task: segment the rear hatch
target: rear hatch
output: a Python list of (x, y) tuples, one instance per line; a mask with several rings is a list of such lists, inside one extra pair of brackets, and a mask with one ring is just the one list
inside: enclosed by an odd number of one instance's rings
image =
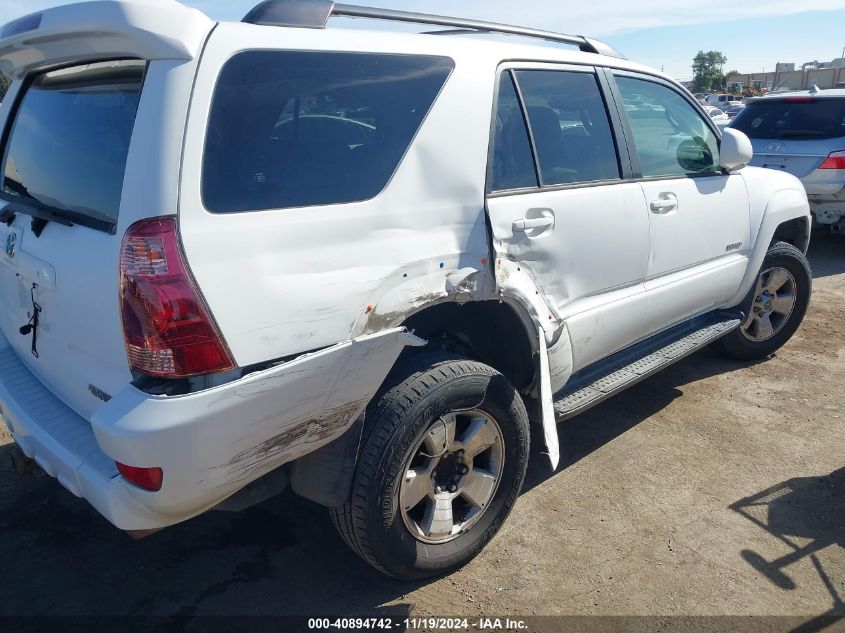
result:
[(0, 187), (0, 330), (32, 372), (72, 408), (87, 417), (131, 379), (124, 347), (118, 297), (120, 235), (116, 235), (126, 165), (147, 64), (138, 60), (122, 60), (73, 65), (56, 70), (29, 74), (19, 88), (5, 128)]
[(144, 218), (176, 214), (183, 129), (199, 54), (215, 24), (201, 12), (168, 0), (102, 0), (60, 6), (26, 16), (0, 27), (0, 70), (14, 80), (0, 108), (0, 331), (26, 366), (48, 389), (86, 419), (132, 380), (124, 343), (119, 296), (120, 241), (130, 225)]
[[(743, 132), (752, 140), (754, 153), (751, 165), (788, 172), (803, 180), (808, 189), (808, 193), (835, 193), (843, 186), (830, 181), (831, 173), (817, 173), (819, 168), (832, 152), (845, 150), (845, 97), (802, 97), (764, 98), (750, 102), (736, 117), (730, 126)], [(819, 190), (811, 190), (815, 185)]]

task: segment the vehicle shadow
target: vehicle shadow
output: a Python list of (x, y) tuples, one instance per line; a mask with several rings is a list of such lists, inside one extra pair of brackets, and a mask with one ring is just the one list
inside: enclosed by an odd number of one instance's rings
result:
[(807, 256), (812, 269), (814, 279), (819, 279), (845, 273), (845, 236), (832, 234), (828, 231), (814, 231)]
[[(683, 396), (682, 386), (713, 376), (740, 370), (765, 361), (741, 362), (727, 359), (707, 347), (672, 366), (671, 370), (659, 373), (609, 399), (580, 415), (558, 425), (560, 460), (558, 471), (566, 469), (665, 408), (677, 398)], [(523, 489), (524, 493), (550, 477), (549, 463), (543, 452), (539, 438), (532, 437), (534, 445), (532, 457)]]
[(788, 567), (808, 557), (817, 572), (821, 584), (831, 597), (832, 605), (829, 611), (807, 622), (795, 630), (804, 633), (820, 631), (835, 622), (838, 617), (845, 616), (845, 602), (838, 592), (833, 578), (825, 570), (817, 553), (831, 546), (845, 547), (845, 467), (824, 476), (791, 479), (736, 502), (729, 507), (790, 548), (790, 552), (771, 561), (753, 550), (743, 550), (740, 554), (744, 560), (777, 587), (792, 591), (800, 589), (787, 572)]
[(73, 496), (31, 462), (21, 469), (15, 466), (18, 448), (10, 444), (0, 447), (0, 565), (5, 575), (0, 585), (0, 616), (153, 616), (156, 627), (172, 625), (179, 630), (191, 630), (190, 622), (197, 616), (254, 615), (259, 616), (368, 615), (403, 619), (411, 612), (408, 603), (379, 608), (418, 586), (385, 578), (357, 558), (338, 538), (324, 509), (287, 493), (240, 513), (210, 512), (137, 541), (113, 527), (84, 501)]
[[(401, 602), (402, 597), (427, 582), (409, 583), (386, 578), (357, 558), (338, 538), (325, 509), (287, 493), (241, 513), (210, 512), (135, 542), (114, 528), (83, 500), (75, 498), (32, 464), (17, 472), (10, 458), (19, 450), (11, 444), (0, 447), (0, 562), (7, 581), (0, 584), (0, 615), (154, 615), (181, 626), (200, 615), (265, 615), (363, 614), (402, 619), (410, 613), (411, 604)], [(701, 378), (746, 367), (706, 350), (679, 363), (673, 371), (656, 376), (588, 412), (560, 425), (561, 470), (576, 462), (644, 420), (682, 394), (678, 387)], [(524, 492), (552, 476), (547, 460), (533, 454)], [(385, 608), (380, 605), (397, 600), (401, 603)]]

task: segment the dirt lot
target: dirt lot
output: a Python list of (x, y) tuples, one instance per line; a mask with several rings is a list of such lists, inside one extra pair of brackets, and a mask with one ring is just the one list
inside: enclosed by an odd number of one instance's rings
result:
[(390, 581), (372, 571), (343, 546), (322, 509), (286, 494), (240, 515), (211, 513), (136, 543), (110, 526), (83, 502), (33, 468), (19, 476), (11, 466), (12, 446), (0, 446), (0, 614), (154, 614), (182, 619), (205, 614), (247, 614), (518, 615), (545, 614), (610, 615), (796, 615), (845, 614), (845, 259), (845, 240), (817, 236), (809, 254), (815, 273), (814, 299), (806, 323), (793, 340), (771, 360), (751, 366), (724, 360), (706, 350), (561, 427), (562, 466), (552, 475), (544, 459), (534, 460), (524, 492), (503, 531), (475, 561), (454, 575), (432, 582), (412, 584)]

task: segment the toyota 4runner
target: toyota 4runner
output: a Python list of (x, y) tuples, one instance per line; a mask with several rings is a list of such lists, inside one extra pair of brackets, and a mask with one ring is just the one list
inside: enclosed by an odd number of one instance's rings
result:
[[(14, 79), (0, 110), (0, 412), (22, 451), (121, 530), (142, 534), (184, 521), (210, 509), (240, 509), (285, 489), (329, 507), (340, 535), (366, 562), (397, 578), (421, 578), (454, 569), (476, 555), (501, 526), (520, 493), (533, 432), (556, 468), (559, 454), (556, 425), (710, 343), (734, 359), (764, 359), (788, 341), (804, 317), (811, 291), (808, 200), (800, 182), (789, 174), (746, 166), (753, 155), (748, 137), (733, 129), (720, 133), (692, 96), (675, 82), (592, 39), (482, 22), (308, 0), (268, 0), (237, 23), (216, 23), (198, 11), (164, 0), (101, 0), (45, 10), (7, 24), (0, 32), (0, 69)], [(381, 30), (325, 28), (330, 18), (381, 20)], [(421, 33), (396, 32), (397, 21), (424, 25)]]

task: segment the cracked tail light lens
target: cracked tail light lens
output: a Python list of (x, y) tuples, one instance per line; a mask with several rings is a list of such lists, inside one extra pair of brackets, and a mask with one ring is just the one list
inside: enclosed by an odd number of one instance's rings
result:
[(122, 245), (120, 271), (121, 310), (127, 356), (133, 370), (152, 376), (166, 378), (178, 378), (227, 371), (235, 367), (230, 353), (204, 302), (188, 269), (177, 238), (175, 217), (165, 217), (141, 221), (131, 226), (124, 237)]
[(836, 151), (831, 153), (819, 167), (819, 169), (841, 169), (845, 170), (845, 150), (841, 151)]
[(153, 492), (161, 490), (163, 479), (163, 472), (161, 468), (157, 467), (145, 468), (126, 465), (119, 462), (115, 462), (119, 472), (128, 482), (142, 489)]

